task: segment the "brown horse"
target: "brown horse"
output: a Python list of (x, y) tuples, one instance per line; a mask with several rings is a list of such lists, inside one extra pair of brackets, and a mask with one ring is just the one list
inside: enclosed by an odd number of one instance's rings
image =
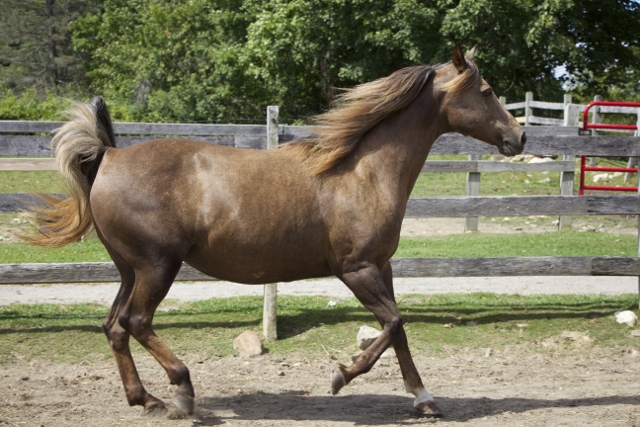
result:
[(150, 141), (118, 150), (104, 101), (99, 97), (72, 110), (73, 119), (57, 130), (52, 142), (58, 167), (68, 181), (70, 196), (62, 199), (46, 198), (46, 206), (36, 210), (39, 231), (30, 237), (33, 243), (58, 247), (78, 240), (93, 225), (122, 276), (121, 286), (103, 326), (119, 370), (129, 405), (143, 405), (146, 413), (166, 408), (163, 402), (146, 391), (139, 378), (129, 347), (130, 335), (146, 348), (166, 371), (171, 383), (177, 385), (174, 403), (189, 415), (194, 409), (194, 391), (188, 369), (151, 329), (154, 312), (169, 290), (183, 261), (204, 273), (223, 280), (252, 284), (287, 281), (336, 275), (375, 316), (384, 330), (371, 346), (356, 357), (350, 366), (338, 365), (330, 378), (333, 395), (360, 374), (368, 372), (383, 352), (393, 344), (407, 391), (415, 394), (414, 408), (426, 415), (441, 415), (431, 395), (426, 391), (411, 356), (400, 313), (395, 304), (390, 259), (398, 245), (400, 230), (408, 198), (434, 141), (444, 132), (461, 132), (496, 146), (501, 153), (512, 156), (521, 152), (526, 139), (523, 129), (499, 102), (472, 62), (475, 47), (466, 57), (457, 45), (450, 63), (438, 66), (416, 66), (400, 70), (389, 76), (345, 91), (331, 110), (319, 117), (316, 135), (272, 151), (258, 151), (230, 148), (196, 141), (172, 139)]

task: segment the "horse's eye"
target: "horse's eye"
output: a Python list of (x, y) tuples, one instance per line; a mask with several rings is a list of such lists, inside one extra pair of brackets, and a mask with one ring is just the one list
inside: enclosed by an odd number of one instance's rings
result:
[(486, 97), (493, 95), (491, 94), (493, 93), (491, 88), (487, 89), (486, 88), (483, 92), (482, 90), (482, 95)]

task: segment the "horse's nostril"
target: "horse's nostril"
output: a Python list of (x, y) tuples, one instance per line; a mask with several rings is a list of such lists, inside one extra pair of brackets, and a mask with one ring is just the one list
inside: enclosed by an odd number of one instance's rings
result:
[(521, 139), (521, 144), (523, 145), (525, 144), (527, 140), (526, 133), (523, 133)]

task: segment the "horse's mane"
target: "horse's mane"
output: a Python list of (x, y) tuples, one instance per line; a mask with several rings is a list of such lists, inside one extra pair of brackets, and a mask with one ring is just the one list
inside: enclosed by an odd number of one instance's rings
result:
[[(300, 149), (304, 157), (312, 161), (311, 167), (315, 174), (320, 174), (331, 169), (352, 152), (366, 133), (385, 118), (409, 105), (418, 95), (437, 67), (428, 65), (419, 65), (401, 69), (386, 77), (345, 90), (337, 97), (328, 111), (315, 117), (313, 121), (314, 126), (313, 135), (292, 144), (287, 144), (288, 147)], [(469, 62), (470, 68), (459, 74), (441, 89), (447, 91), (455, 92), (463, 90), (480, 76), (476, 66)]]

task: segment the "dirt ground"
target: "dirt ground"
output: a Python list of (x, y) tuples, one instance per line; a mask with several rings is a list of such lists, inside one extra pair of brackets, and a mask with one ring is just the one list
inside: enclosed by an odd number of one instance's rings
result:
[[(336, 396), (329, 395), (329, 375), (336, 362), (321, 354), (315, 359), (266, 355), (252, 359), (233, 357), (210, 359), (187, 358), (197, 395), (196, 415), (183, 418), (170, 403), (167, 413), (159, 417), (143, 417), (141, 407), (128, 407), (112, 360), (71, 365), (46, 362), (22, 363), (0, 369), (0, 426), (66, 426), (70, 427), (155, 426), (388, 426), (430, 424), (445, 426), (617, 426), (640, 427), (640, 358), (635, 350), (591, 348), (587, 341), (569, 345), (553, 340), (537, 344), (508, 348), (503, 351), (459, 349), (436, 355), (423, 354), (416, 357), (416, 363), (429, 389), (446, 414), (440, 419), (422, 418), (412, 410), (412, 397), (404, 392), (398, 365), (393, 358), (381, 359), (371, 372), (356, 379)], [(148, 356), (139, 355), (137, 359), (140, 373), (148, 390), (168, 402), (172, 391), (162, 369)]]

